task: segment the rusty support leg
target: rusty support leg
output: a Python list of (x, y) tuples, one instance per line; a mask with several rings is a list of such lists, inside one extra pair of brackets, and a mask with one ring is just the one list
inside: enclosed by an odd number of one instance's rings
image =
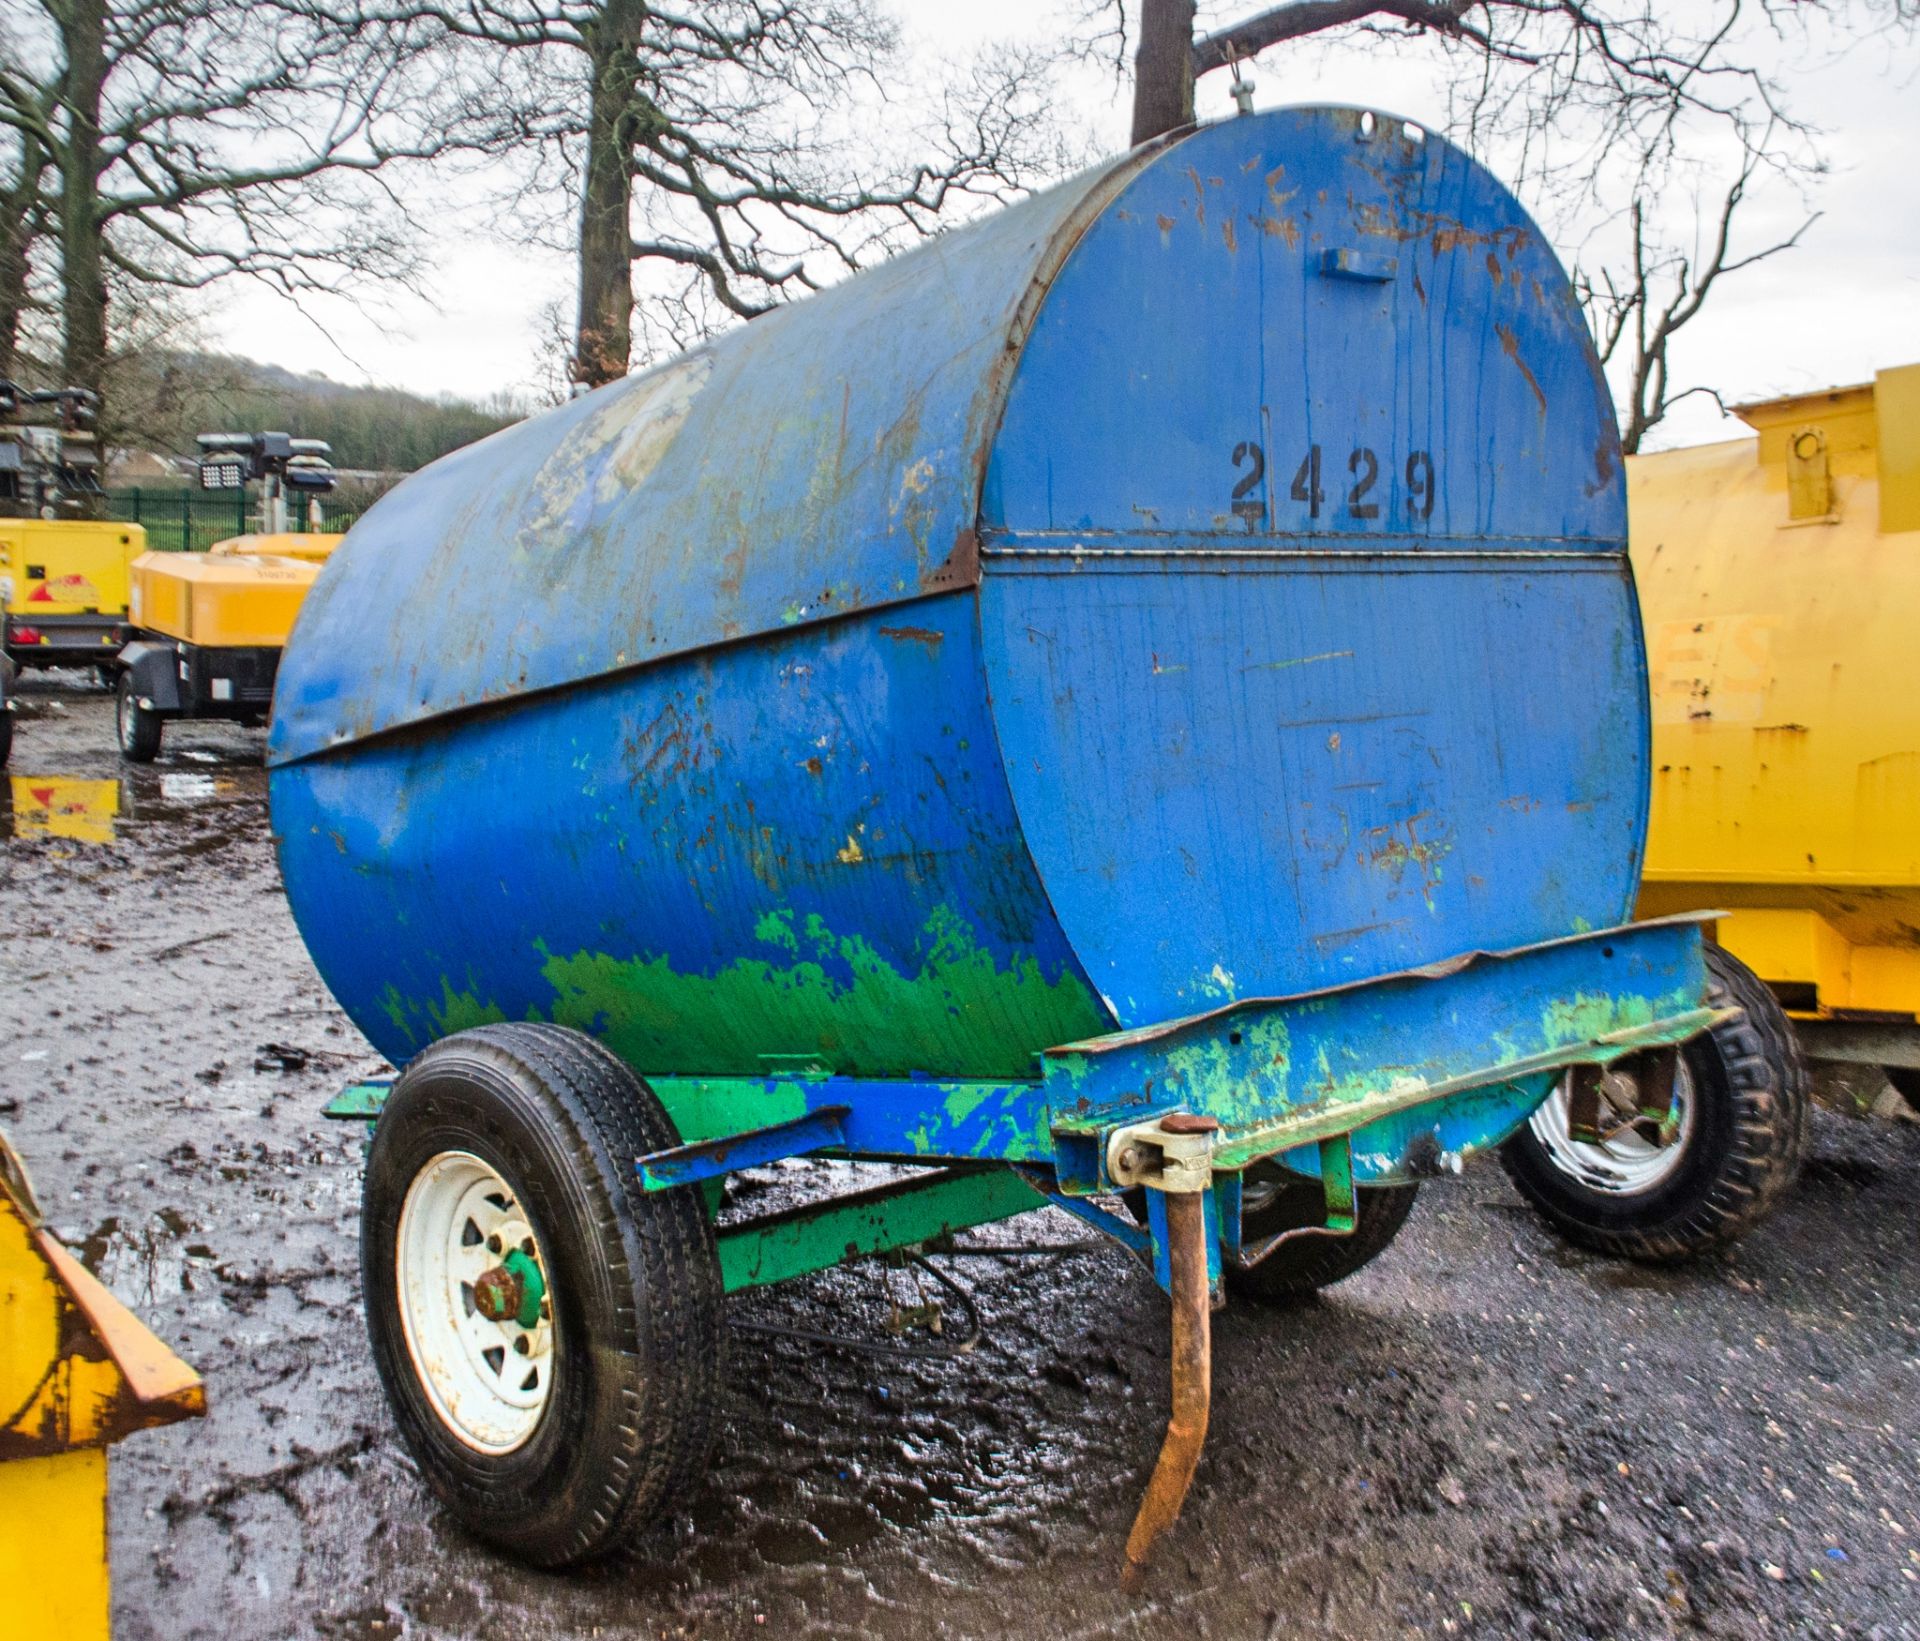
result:
[(1130, 1594), (1140, 1587), (1155, 1542), (1176, 1520), (1190, 1486), (1205, 1439), (1209, 1416), (1211, 1368), (1210, 1301), (1204, 1196), (1196, 1191), (1167, 1192), (1165, 1199), (1172, 1302), (1172, 1385), (1171, 1412), (1163, 1446), (1128, 1539), (1122, 1585)]

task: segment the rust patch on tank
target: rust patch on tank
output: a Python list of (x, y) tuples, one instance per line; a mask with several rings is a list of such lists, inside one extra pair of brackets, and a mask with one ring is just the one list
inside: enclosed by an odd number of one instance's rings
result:
[(1543, 417), (1547, 412), (1547, 400), (1541, 387), (1530, 368), (1520, 354), (1518, 339), (1511, 327), (1501, 324), (1495, 327), (1503, 351), (1518, 367), (1535, 397)]
[(930, 655), (936, 655), (945, 635), (935, 629), (913, 626), (883, 626), (878, 629), (881, 636), (904, 642), (912, 642), (922, 645)]

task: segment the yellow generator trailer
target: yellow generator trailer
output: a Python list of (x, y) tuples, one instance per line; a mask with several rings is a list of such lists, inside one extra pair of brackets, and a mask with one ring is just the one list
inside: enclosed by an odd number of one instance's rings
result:
[(126, 636), (131, 562), (145, 550), (145, 533), (141, 525), (107, 520), (0, 518), (0, 618), (4, 619), (5, 652), (18, 667), (109, 665)]
[(0, 379), (0, 767), (8, 761), (12, 737), (13, 682), (20, 668), (39, 666), (110, 666), (125, 639), (130, 563), (146, 546), (142, 527), (95, 517), (103, 504), (93, 395), (77, 389), (32, 392)]
[(253, 726), (266, 721), (280, 655), (304, 597), (341, 535), (279, 533), (233, 538), (203, 553), (146, 553), (133, 564), (130, 615), (134, 636), (122, 651), (116, 719), (119, 744), (126, 758), (145, 763), (157, 755), (167, 719), (228, 719)]
[(1687, 1215), (1703, 1223), (1738, 1205), (1766, 1172), (1741, 1155), (1742, 1134), (1765, 1133), (1765, 1112), (1743, 1109), (1759, 1089), (1804, 1088), (1803, 1058), (1879, 1066), (1910, 1101), (1920, 1101), (1920, 565), (1920, 364), (1880, 371), (1873, 382), (1738, 406), (1757, 437), (1637, 457), (1628, 461), (1631, 549), (1647, 641), (1652, 719), (1652, 815), (1638, 915), (1724, 908), (1710, 962), (1742, 1016), (1731, 1025), (1729, 1063), (1717, 1069), (1683, 1058), (1672, 1095), (1624, 1086), (1558, 1091), (1502, 1153), (1519, 1188), (1568, 1230), (1596, 1246), (1676, 1245)]
[(223, 541), (203, 554), (145, 554), (133, 566), (130, 604), (131, 640), (120, 655), (116, 724), (120, 750), (129, 761), (146, 762), (157, 756), (167, 720), (193, 717), (262, 724), (270, 710), (280, 655), (306, 593), (342, 536), (318, 532), (304, 534), (288, 531), (288, 494), (305, 496), (317, 520), (318, 497), (332, 490), (335, 480), (326, 443), (269, 433), (200, 435), (200, 482), (203, 489), (234, 489), (262, 480), (264, 532)]
[(1873, 382), (1740, 406), (1758, 438), (1648, 456), (1629, 464), (1633, 558), (1647, 631), (1654, 730), (1653, 820), (1641, 900), (1642, 915), (1704, 905), (1727, 908), (1717, 937), (1769, 984), (1794, 1018), (1808, 1057), (1881, 1064), (1909, 1097), (1920, 1096), (1920, 556), (1920, 364), (1880, 371)]

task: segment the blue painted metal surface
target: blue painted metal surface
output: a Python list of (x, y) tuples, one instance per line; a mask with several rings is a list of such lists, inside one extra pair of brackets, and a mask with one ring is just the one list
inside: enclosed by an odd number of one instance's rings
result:
[(1249, 143), (1236, 120), (1208, 129), (1135, 177), (1088, 231), (1048, 293), (1023, 352), (984, 487), (982, 620), (998, 732), (1023, 832), (1074, 952), (1121, 1022), (1152, 1021), (1244, 995), (1276, 994), (1620, 921), (1630, 913), (1648, 781), (1643, 666), (1625, 547), (1624, 487), (1611, 407), (1554, 254), (1505, 189), (1443, 142), (1408, 142), (1396, 122), (1300, 116), (1319, 141)]
[(720, 1178), (733, 1171), (847, 1145), (844, 1121), (851, 1107), (823, 1106), (787, 1122), (760, 1127), (743, 1134), (656, 1151), (641, 1156), (633, 1162), (645, 1190), (658, 1191)]
[[(1511, 197), (1456, 149), (1341, 109), (1240, 118), (1136, 153), (673, 362), (497, 436), (405, 482), (354, 529), (308, 601), (281, 668), (271, 751), (274, 820), (290, 901), (319, 969), (358, 1025), (397, 1063), (445, 1033), (492, 1018), (546, 1018), (592, 1031), (650, 1078), (762, 1080), (769, 1123), (795, 1120), (835, 1078), (850, 1150), (1046, 1160), (1062, 1137), (1031, 1101), (948, 1109), (954, 1088), (1036, 1088), (1041, 1051), (1245, 999), (1278, 997), (1614, 924), (1629, 908), (1646, 820), (1645, 672), (1625, 558), (1623, 488), (1606, 392), (1558, 265)], [(1445, 1108), (1450, 1148), (1506, 1132), (1543, 1085), (1517, 1070), (1504, 1092), (1463, 1093)], [(1496, 986), (1459, 1034), (1505, 1016)]]
[(1214, 1116), (1221, 1126), (1213, 1148), (1216, 1167), (1237, 1169), (1271, 1153), (1302, 1174), (1320, 1174), (1319, 1141), (1351, 1133), (1354, 1179), (1365, 1184), (1407, 1178), (1417, 1157), (1430, 1168), (1497, 1143), (1533, 1110), (1558, 1072), (1573, 1063), (1605, 1063), (1644, 1048), (1686, 1039), (1710, 1024), (1699, 924), (1678, 918), (1602, 931), (1290, 998), (1247, 1000), (1195, 1017), (1049, 1050), (1045, 1071), (1061, 1185), (1068, 1191), (1112, 1188), (1103, 1144), (1115, 1126), (1181, 1110)]
[(432, 735), (394, 737), (273, 771), (273, 816), (288, 893), (317, 966), (362, 1030), (396, 1064), (447, 1032), (495, 1018), (543, 1018), (592, 1030), (646, 1074), (753, 1074), (805, 1062), (843, 1073), (985, 1077), (1030, 1075), (1039, 1048), (1109, 1028), (1053, 919), (1018, 832), (982, 694), (977, 624), (970, 596), (950, 593), (915, 606), (909, 618), (878, 612), (536, 697), (516, 713), (488, 712)]

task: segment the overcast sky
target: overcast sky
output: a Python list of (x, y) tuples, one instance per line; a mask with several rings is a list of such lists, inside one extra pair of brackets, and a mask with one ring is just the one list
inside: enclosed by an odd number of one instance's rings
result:
[[(1876, 368), (1920, 360), (1920, 61), (1910, 44), (1897, 54), (1881, 39), (1844, 53), (1794, 46), (1799, 61), (1783, 73), (1795, 111), (1818, 126), (1831, 170), (1812, 202), (1823, 214), (1796, 249), (1728, 278), (1674, 347), (1676, 377), (1717, 387), (1731, 402), (1870, 378)], [(445, 212), (429, 241), (430, 295), (393, 301), (377, 314), (331, 305), (311, 323), (262, 291), (229, 290), (206, 325), (206, 341), (218, 348), (335, 378), (475, 397), (532, 390), (540, 376), (544, 311), (571, 298), (571, 271), (565, 257), (496, 240), (481, 217), (470, 210)], [(1443, 127), (1436, 57), (1425, 53), (1389, 62), (1357, 45), (1340, 51), (1274, 49), (1253, 66), (1256, 108), (1306, 102), (1359, 103)], [(1056, 25), (1034, 0), (976, 0), (964, 8), (934, 0), (895, 0), (895, 9), (933, 60), (955, 59), (978, 44)], [(1124, 146), (1128, 95), (1109, 75), (1089, 70), (1063, 88), (1062, 116), (1093, 132), (1103, 150)], [(1685, 445), (1744, 432), (1698, 396), (1679, 408), (1651, 443)], [(1754, 198), (1741, 225), (1753, 245), (1789, 233), (1807, 207), (1787, 188)], [(1228, 110), (1226, 76), (1201, 82), (1202, 114), (1216, 117)], [(1206, 7), (1232, 15), (1258, 7)]]

